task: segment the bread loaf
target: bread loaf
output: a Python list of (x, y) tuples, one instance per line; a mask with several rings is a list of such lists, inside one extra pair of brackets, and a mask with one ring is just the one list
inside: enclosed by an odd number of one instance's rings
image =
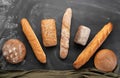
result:
[(37, 38), (35, 34), (28, 21), (26, 18), (23, 18), (22, 21), (21, 19), (22, 29), (31, 46), (36, 57), (41, 63), (46, 63), (46, 56)]
[(47, 47), (56, 46), (57, 44), (57, 38), (56, 27), (55, 20), (53, 19), (45, 19), (41, 21), (41, 25), (42, 37), (43, 43), (45, 47)]
[(70, 34), (70, 29), (71, 23), (72, 13), (72, 9), (70, 8), (68, 8), (64, 14), (62, 22), (61, 36), (60, 43), (60, 55), (61, 59), (65, 59), (67, 57), (69, 48), (69, 44)]
[(95, 36), (92, 40), (87, 46), (80, 54), (74, 62), (73, 64), (74, 68), (78, 69), (82, 66), (87, 62), (88, 62), (88, 61), (93, 55), (96, 51), (102, 44), (108, 36), (112, 30), (113, 28), (112, 24), (110, 23), (109, 23), (105, 25)]

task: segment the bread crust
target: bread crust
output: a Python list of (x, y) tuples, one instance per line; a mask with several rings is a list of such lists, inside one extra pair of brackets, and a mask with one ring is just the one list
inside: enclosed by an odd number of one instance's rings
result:
[(46, 63), (46, 56), (37, 38), (35, 34), (28, 21), (26, 18), (23, 18), (21, 21), (22, 29), (31, 46), (36, 57), (41, 63)]
[(85, 46), (88, 40), (91, 30), (91, 29), (85, 26), (81, 25), (79, 26), (74, 39), (74, 42), (81, 45)]
[(8, 62), (12, 64), (16, 64), (22, 62), (24, 59), (26, 55), (26, 49), (24, 45), (20, 40), (16, 39), (10, 39), (6, 41), (3, 46), (2, 51), (3, 55)]
[(61, 33), (60, 46), (60, 57), (61, 59), (65, 59), (67, 57), (68, 53), (69, 46), (70, 32), (71, 21), (72, 15), (72, 9), (71, 8), (67, 8), (66, 12), (64, 14), (62, 22), (62, 28)]
[(98, 52), (95, 56), (94, 60), (94, 64), (97, 69), (105, 72), (112, 72), (115, 68), (117, 65), (117, 57), (113, 51), (108, 49), (103, 49), (99, 51)]
[(87, 46), (79, 55), (75, 61), (74, 60), (73, 66), (75, 69), (79, 69), (81, 67), (87, 62), (88, 62), (88, 61), (93, 55), (96, 51), (102, 44), (108, 36), (112, 30), (113, 28), (112, 23), (109, 23), (105, 25), (95, 36), (92, 40)]
[(56, 46), (57, 44), (57, 37), (56, 28), (55, 19), (45, 19), (41, 21), (41, 26), (42, 38), (44, 46), (47, 47)]

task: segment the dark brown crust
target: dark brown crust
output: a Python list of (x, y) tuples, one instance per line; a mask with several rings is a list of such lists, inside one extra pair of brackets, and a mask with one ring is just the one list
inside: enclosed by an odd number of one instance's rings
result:
[(2, 49), (3, 55), (8, 62), (14, 64), (15, 64), (19, 63), (23, 61), (26, 55), (26, 49), (24, 45), (20, 40), (16, 39), (11, 39), (7, 41), (6, 40), (5, 44), (4, 44)]

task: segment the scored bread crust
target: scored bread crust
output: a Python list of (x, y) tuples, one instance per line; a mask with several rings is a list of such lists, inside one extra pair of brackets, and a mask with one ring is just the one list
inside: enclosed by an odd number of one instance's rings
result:
[(88, 61), (93, 55), (96, 51), (102, 44), (108, 36), (112, 30), (113, 28), (112, 23), (109, 23), (105, 25), (95, 36), (92, 40), (87, 46), (81, 53), (80, 55), (79, 53), (79, 55), (75, 61), (74, 60), (73, 67), (76, 69), (78, 69), (82, 66), (87, 62), (88, 62)]
[(42, 63), (46, 63), (46, 56), (37, 38), (35, 34), (28, 21), (26, 18), (24, 18), (21, 20), (22, 28), (22, 29), (30, 44), (37, 59)]
[(62, 28), (61, 33), (60, 46), (60, 58), (65, 59), (67, 57), (68, 53), (69, 46), (70, 32), (71, 21), (72, 15), (72, 9), (71, 8), (67, 8), (66, 12), (64, 14), (62, 22)]
[(22, 62), (24, 59), (26, 55), (26, 49), (24, 44), (22, 44), (24, 43), (17, 39), (10, 39), (8, 40), (4, 43), (2, 50), (3, 54), (3, 55), (8, 62), (12, 64), (16, 64)]

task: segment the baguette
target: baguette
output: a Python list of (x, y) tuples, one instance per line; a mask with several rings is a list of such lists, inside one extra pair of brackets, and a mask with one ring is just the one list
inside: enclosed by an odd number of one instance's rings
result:
[(61, 34), (60, 47), (60, 55), (61, 59), (65, 59), (67, 57), (68, 53), (69, 46), (70, 32), (71, 21), (72, 15), (72, 9), (70, 8), (68, 8), (64, 14), (62, 22), (62, 27)]
[(93, 39), (88, 45), (81, 53), (77, 58), (73, 64), (73, 66), (75, 69), (79, 69), (81, 67), (87, 62), (88, 62), (88, 61), (93, 55), (96, 51), (102, 44), (106, 38), (107, 38), (111, 31), (112, 31), (113, 27), (111, 23), (109, 23), (105, 25), (96, 35)]
[(46, 63), (46, 56), (37, 38), (29, 23), (26, 18), (23, 18), (21, 21), (22, 29), (31, 46), (36, 57), (41, 63)]

